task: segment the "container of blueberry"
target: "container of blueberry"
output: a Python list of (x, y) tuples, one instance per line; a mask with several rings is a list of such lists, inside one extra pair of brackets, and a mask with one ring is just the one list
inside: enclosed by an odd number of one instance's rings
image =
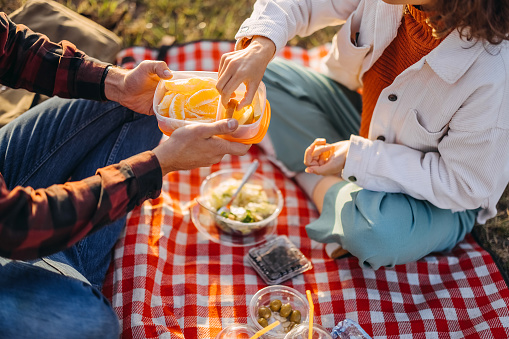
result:
[(247, 260), (268, 285), (277, 285), (302, 273), (312, 268), (312, 264), (292, 242), (285, 235), (281, 235), (257, 247), (252, 248), (246, 256)]

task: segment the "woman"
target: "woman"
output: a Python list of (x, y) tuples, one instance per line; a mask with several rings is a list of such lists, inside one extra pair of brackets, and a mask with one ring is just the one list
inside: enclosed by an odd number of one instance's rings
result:
[[(257, 84), (263, 77), (273, 112), (266, 148), (284, 168), (296, 173), (296, 179), (312, 198), (321, 213), (320, 218), (306, 227), (309, 236), (318, 241), (334, 244), (326, 246), (329, 254), (349, 252), (358, 258), (361, 265), (376, 268), (414, 261), (432, 252), (450, 250), (470, 232), (476, 219), (481, 224), (496, 214), (496, 204), (509, 181), (509, 114), (508, 61), (509, 2), (493, 0), (413, 0), (408, 2), (395, 0), (334, 0), (311, 1), (284, 0), (270, 1), (261, 0), (255, 4), (253, 15), (243, 23), (237, 35), (236, 51), (222, 56), (218, 88), (225, 99), (243, 81), (249, 89), (239, 107), (250, 102)], [(342, 24), (322, 65), (322, 74), (277, 59), (265, 67), (277, 52), (295, 35), (308, 35), (322, 27)], [(363, 88), (362, 99), (353, 91)], [(358, 102), (363, 102), (361, 119)]]

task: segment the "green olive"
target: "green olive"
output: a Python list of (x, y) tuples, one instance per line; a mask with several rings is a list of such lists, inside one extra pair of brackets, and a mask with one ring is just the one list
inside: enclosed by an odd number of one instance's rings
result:
[(275, 312), (278, 312), (281, 308), (282, 302), (280, 300), (276, 299), (270, 302), (270, 309)]
[(264, 318), (267, 319), (271, 317), (271, 312), (269, 308), (263, 306), (258, 309), (258, 314), (260, 318)]
[(290, 317), (290, 321), (295, 323), (299, 324), (301, 320), (301, 312), (297, 310), (293, 310), (291, 313)]
[(256, 321), (263, 327), (267, 327), (268, 325), (268, 323), (266, 319), (264, 318), (260, 318)]
[(290, 304), (288, 303), (282, 305), (280, 311), (279, 310), (280, 316), (284, 317), (288, 317), (292, 311), (292, 308)]

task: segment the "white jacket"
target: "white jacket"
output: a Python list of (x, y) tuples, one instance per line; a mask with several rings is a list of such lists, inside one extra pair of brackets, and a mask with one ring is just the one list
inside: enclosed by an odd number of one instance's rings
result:
[[(507, 40), (497, 46), (463, 41), (455, 29), (437, 48), (400, 74), (393, 83), (382, 91), (374, 110), (368, 139), (352, 135), (350, 148), (342, 175), (345, 180), (355, 180), (360, 187), (377, 191), (406, 193), (415, 198), (426, 200), (440, 208), (458, 211), (482, 207), (477, 220), (482, 223), (496, 214), (496, 205), (509, 181), (509, 50)], [(323, 73), (352, 89), (362, 86), (362, 77), (380, 56), (396, 35), (403, 13), (403, 6), (387, 4), (380, 0), (259, 0), (255, 5), (253, 14), (243, 24), (236, 35), (237, 39), (257, 35), (265, 36), (271, 39), (279, 50), (295, 35), (306, 36), (325, 26), (344, 24), (334, 38), (331, 50), (323, 64)], [(351, 42), (356, 32), (360, 32), (356, 46)], [(376, 140), (380, 136), (385, 137), (385, 141)]]

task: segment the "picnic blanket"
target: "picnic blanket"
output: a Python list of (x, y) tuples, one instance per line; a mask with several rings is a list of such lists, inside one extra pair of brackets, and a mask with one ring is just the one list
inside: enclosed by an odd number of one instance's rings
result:
[[(234, 247), (219, 244), (198, 231), (190, 217), (190, 205), (199, 192), (199, 186), (206, 176), (220, 169), (245, 168), (256, 158), (260, 161), (258, 173), (275, 182), (286, 200), (278, 221), (276, 235), (286, 235), (312, 262), (314, 268), (283, 283), (305, 294), (305, 290), (312, 291), (315, 314), (314, 321), (329, 330), (346, 317), (357, 321), (368, 334), (376, 338), (509, 338), (509, 290), (492, 257), (469, 236), (450, 252), (430, 255), (416, 262), (375, 271), (361, 268), (354, 256), (333, 260), (326, 255), (323, 244), (308, 239), (304, 226), (318, 217), (318, 213), (301, 189), (272, 164), (258, 147), (254, 146), (244, 157), (226, 156), (221, 163), (211, 167), (171, 173), (164, 177), (161, 197), (146, 202), (129, 214), (126, 230), (116, 245), (113, 259), (103, 290), (120, 318), (123, 338), (180, 338), (193, 339), (214, 338), (221, 329), (233, 323), (247, 323), (247, 306), (252, 296), (266, 285), (244, 258), (250, 247)], [(131, 67), (145, 59), (164, 59), (173, 70), (217, 70), (221, 54), (233, 50), (233, 42), (202, 41), (168, 48), (162, 56), (160, 51), (143, 48), (129, 48), (119, 54), (119, 63)], [(281, 56), (314, 68), (328, 48), (323, 46), (309, 51), (296, 47), (285, 47)]]

